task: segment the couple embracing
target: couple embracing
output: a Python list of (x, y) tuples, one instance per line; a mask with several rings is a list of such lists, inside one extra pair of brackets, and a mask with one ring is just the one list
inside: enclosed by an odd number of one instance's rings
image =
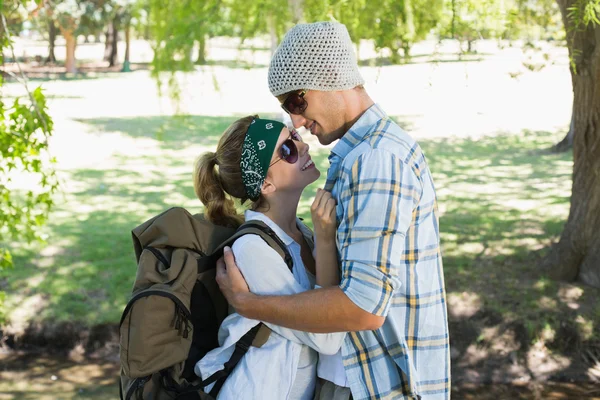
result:
[[(297, 25), (288, 32), (272, 58), (268, 74), (269, 89), (289, 115), (295, 128), (303, 127), (323, 145), (335, 143), (330, 152), (325, 188), (317, 190), (311, 211), (314, 233), (295, 215), (303, 190), (321, 175), (299, 133), (280, 122), (251, 116), (237, 120), (224, 132), (215, 152), (203, 153), (195, 168), (195, 191), (205, 206), (206, 217), (216, 224), (236, 226), (247, 220), (260, 220), (270, 227), (286, 246), (294, 263), (291, 271), (279, 255), (257, 235), (244, 235), (227, 249), (217, 268), (217, 283), (236, 312), (227, 317), (219, 329), (219, 345), (196, 364), (195, 373), (204, 378), (221, 369), (232, 353), (237, 340), (261, 321), (273, 331), (264, 346), (250, 348), (222, 386), (218, 399), (358, 399), (450, 399), (450, 361), (448, 328), (436, 196), (428, 165), (419, 145), (391, 119), (366, 93), (346, 26), (332, 21)], [(237, 213), (234, 200), (248, 206), (243, 216)]]

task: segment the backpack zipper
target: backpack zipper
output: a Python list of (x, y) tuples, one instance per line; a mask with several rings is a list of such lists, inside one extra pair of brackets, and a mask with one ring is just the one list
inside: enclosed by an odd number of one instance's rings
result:
[(164, 267), (170, 268), (170, 264), (164, 255), (157, 249), (153, 247), (147, 246), (143, 248), (146, 250), (148, 250), (152, 253), (153, 253), (156, 258), (166, 266)]
[[(155, 295), (170, 298), (175, 304), (175, 317), (172, 324), (182, 320), (186, 326), (183, 332), (186, 336), (183, 337), (187, 338), (189, 325), (188, 322), (191, 317), (191, 313), (185, 306), (180, 299), (170, 293), (158, 290), (147, 290), (137, 294), (130, 299), (121, 317), (120, 326), (121, 326), (126, 316), (135, 302), (136, 301), (144, 297)], [(181, 332), (181, 321), (177, 329)]]

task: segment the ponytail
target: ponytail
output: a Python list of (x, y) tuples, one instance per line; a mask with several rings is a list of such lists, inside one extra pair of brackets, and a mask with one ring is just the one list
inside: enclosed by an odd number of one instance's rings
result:
[(215, 224), (235, 228), (239, 227), (243, 221), (243, 216), (238, 214), (233, 200), (226, 193), (217, 170), (218, 158), (217, 153), (210, 152), (206, 152), (198, 158), (194, 172), (194, 187), (196, 194), (200, 200), (205, 206), (205, 215), (208, 220)]

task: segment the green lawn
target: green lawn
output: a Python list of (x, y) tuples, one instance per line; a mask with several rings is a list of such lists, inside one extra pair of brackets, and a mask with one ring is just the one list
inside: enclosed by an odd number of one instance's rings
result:
[[(561, 284), (548, 280), (538, 268), (538, 263), (548, 245), (557, 238), (567, 217), (572, 166), (572, 154), (553, 154), (543, 151), (561, 138), (561, 133), (523, 132), (519, 135), (500, 135), (478, 139), (420, 140), (433, 172), (439, 196), (444, 264), (451, 320), (473, 317), (484, 311), (502, 321), (521, 320), (525, 324), (529, 341), (550, 340), (562, 321), (569, 320), (584, 340), (599, 335), (600, 306), (594, 300), (600, 292), (583, 286)], [(191, 173), (195, 157), (203, 151), (214, 148), (221, 133), (235, 117), (155, 117), (79, 119), (93, 132), (116, 132), (135, 144), (123, 147), (105, 163), (94, 168), (61, 171), (63, 188), (47, 228), (47, 246), (13, 246), (15, 269), (0, 273), (0, 284), (8, 293), (6, 308), (10, 319), (23, 321), (74, 321), (89, 325), (118, 322), (129, 295), (136, 268), (134, 261), (130, 230), (145, 220), (172, 206), (184, 206), (194, 213), (202, 210), (193, 192)], [(314, 144), (310, 152), (322, 173), (321, 179), (306, 190), (298, 213), (310, 222), (309, 205), (316, 189), (324, 184), (328, 150)], [(487, 340), (482, 332), (478, 340)]]

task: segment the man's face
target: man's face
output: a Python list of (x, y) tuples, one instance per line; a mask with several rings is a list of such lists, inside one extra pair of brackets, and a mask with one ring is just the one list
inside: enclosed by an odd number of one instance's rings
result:
[[(327, 145), (340, 138), (344, 135), (347, 130), (345, 115), (345, 107), (344, 98), (340, 92), (327, 92), (311, 90), (307, 90), (304, 96), (307, 106), (301, 115), (289, 114), (295, 128), (304, 127), (317, 137), (321, 144)], [(283, 103), (289, 94), (278, 96), (278, 100)], [(298, 90), (291, 93), (298, 93)]]

